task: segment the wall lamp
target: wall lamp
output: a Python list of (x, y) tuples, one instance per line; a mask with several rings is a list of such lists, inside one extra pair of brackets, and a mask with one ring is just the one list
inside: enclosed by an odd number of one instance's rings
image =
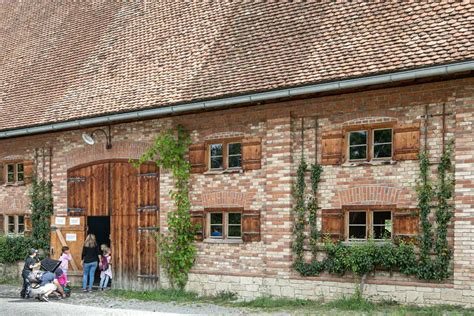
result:
[(82, 138), (86, 144), (92, 145), (96, 142), (94, 134), (98, 132), (100, 132), (104, 134), (106, 138), (106, 149), (108, 150), (112, 148), (112, 142), (111, 127), (109, 126), (107, 131), (103, 129), (97, 129), (93, 131), (90, 133), (84, 133), (82, 134)]

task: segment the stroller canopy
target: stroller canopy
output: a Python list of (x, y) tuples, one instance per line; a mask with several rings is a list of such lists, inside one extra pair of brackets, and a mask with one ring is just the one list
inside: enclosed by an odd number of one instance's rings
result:
[(50, 258), (46, 258), (41, 261), (41, 269), (44, 270), (54, 273), (56, 269), (60, 266), (61, 262), (62, 261), (52, 259)]

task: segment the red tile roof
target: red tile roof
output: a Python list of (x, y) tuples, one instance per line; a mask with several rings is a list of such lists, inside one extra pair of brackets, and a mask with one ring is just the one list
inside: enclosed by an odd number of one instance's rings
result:
[(327, 81), (473, 59), (473, 7), (469, 2), (444, 4), (423, 2), (406, 3), (375, 3), (359, 2), (343, 4), (330, 3), (322, 4), (271, 2), (261, 3), (219, 2), (193, 3), (181, 1), (56, 1), (48, 0), (28, 1), (0, 1), (0, 130), (29, 126), (192, 101)]

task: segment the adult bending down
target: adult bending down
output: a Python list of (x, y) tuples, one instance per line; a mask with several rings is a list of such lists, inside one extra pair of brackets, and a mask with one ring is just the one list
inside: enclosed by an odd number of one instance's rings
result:
[[(97, 269), (98, 263), (101, 259), (96, 241), (95, 235), (89, 234), (86, 239), (83, 247), (82, 254), (83, 278), (82, 288), (84, 292), (92, 291), (92, 287), (94, 282), (94, 278), (96, 269)], [(88, 282), (89, 280), (89, 285), (87, 288)]]

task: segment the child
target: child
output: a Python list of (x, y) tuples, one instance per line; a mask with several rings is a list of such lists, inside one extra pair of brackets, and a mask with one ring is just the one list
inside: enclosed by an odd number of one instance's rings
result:
[(111, 249), (107, 247), (105, 247), (101, 261), (99, 265), (101, 271), (100, 278), (100, 290), (103, 291), (107, 288), (110, 279), (112, 279), (111, 257)]
[(63, 246), (62, 249), (62, 253), (59, 259), (61, 262), (61, 263), (60, 267), (63, 273), (67, 284), (67, 275), (69, 263), (72, 259), (72, 254), (71, 256), (69, 247), (65, 246)]
[(23, 284), (22, 289), (20, 294), (22, 298), (28, 298), (28, 287), (29, 283), (28, 278), (29, 274), (33, 271), (33, 269), (38, 267), (42, 264), (39, 263), (37, 259), (38, 250), (32, 248), (32, 249), (29, 250), (29, 255), (25, 260), (25, 262), (24, 267), (22, 272)]

